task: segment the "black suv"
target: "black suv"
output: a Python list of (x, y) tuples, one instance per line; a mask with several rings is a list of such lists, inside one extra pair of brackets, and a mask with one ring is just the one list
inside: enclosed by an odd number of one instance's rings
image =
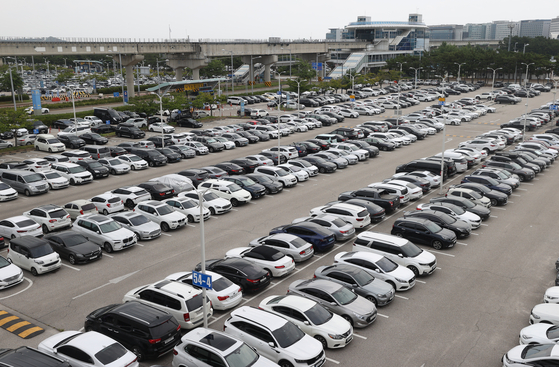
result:
[(108, 177), (109, 175), (109, 169), (101, 164), (95, 160), (91, 159), (83, 159), (85, 160), (81, 160), (77, 161), (77, 164), (83, 167), (89, 172), (92, 174), (94, 179)]
[(16, 349), (0, 349), (0, 366), (19, 367), (39, 366), (44, 367), (70, 367), (71, 365), (63, 360), (53, 356), (51, 356), (38, 350), (23, 346)]
[(192, 183), (196, 188), (202, 182), (210, 178), (208, 172), (204, 170), (200, 169), (188, 169), (179, 172), (176, 174), (189, 178), (192, 182)]
[(123, 123), (118, 125), (117, 125), (115, 129), (114, 128), (116, 137), (127, 137), (135, 139), (145, 138), (145, 133), (137, 127), (131, 124)]
[(75, 135), (66, 134), (68, 135), (66, 135), (59, 135), (58, 134), (57, 139), (61, 142), (68, 148), (74, 149), (78, 149), (86, 145), (86, 141), (82, 139)]
[(100, 308), (87, 315), (84, 327), (85, 331), (96, 331), (114, 339), (134, 353), (139, 361), (149, 358), (154, 359), (171, 351), (181, 339), (180, 326), (176, 319), (171, 315), (148, 305), (132, 301), (122, 304), (114, 304)]
[(150, 167), (157, 166), (162, 166), (167, 164), (167, 159), (164, 155), (159, 152), (155, 150), (143, 148), (126, 148), (130, 154), (134, 154), (138, 156), (146, 161)]

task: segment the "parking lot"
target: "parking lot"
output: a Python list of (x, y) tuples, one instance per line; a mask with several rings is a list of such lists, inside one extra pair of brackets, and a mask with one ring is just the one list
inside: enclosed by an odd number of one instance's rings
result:
[[(416, 286), (408, 292), (399, 292), (391, 305), (379, 308), (377, 322), (364, 329), (356, 329), (352, 344), (341, 350), (326, 350), (327, 366), (501, 366), (500, 356), (518, 343), (518, 331), (528, 324), (530, 309), (542, 300), (545, 289), (553, 284), (557, 251), (551, 229), (555, 224), (554, 188), (559, 172), (553, 166), (530, 182), (524, 183), (512, 194), (506, 207), (492, 207), (491, 218), (468, 238), (460, 240), (454, 248), (443, 250), (427, 249), (436, 254), (439, 268), (430, 276), (418, 278)], [(43, 334), (27, 341), (0, 329), (3, 348), (12, 348), (22, 345), (37, 346), (41, 340), (61, 330), (80, 330), (88, 312), (108, 304), (121, 302), (124, 294), (133, 288), (160, 280), (174, 272), (192, 270), (201, 258), (199, 224), (189, 224), (183, 228), (165, 233), (157, 240), (140, 242), (135, 248), (104, 255), (100, 261), (85, 265), (72, 265), (65, 261), (60, 271), (36, 277), (26, 271), (24, 283), (0, 293), (0, 306), (46, 328)], [(490, 130), (524, 113), (524, 102), (517, 105), (496, 105), (497, 112), (458, 126), (446, 126), (446, 136), (440, 133), (391, 152), (383, 152), (377, 157), (331, 174), (321, 174), (280, 194), (267, 196), (235, 208), (225, 215), (215, 216), (205, 223), (206, 259), (222, 258), (228, 249), (247, 245), (253, 239), (267, 234), (270, 229), (307, 215), (310, 209), (336, 199), (340, 192), (360, 188), (392, 176), (397, 165), (440, 152), (445, 140), (445, 149), (457, 147), (458, 143)], [(269, 141), (146, 170), (108, 178), (35, 197), (20, 196), (16, 201), (0, 203), (2, 218), (18, 215), (36, 206), (50, 203), (61, 205), (75, 199), (86, 199), (109, 190), (146, 181), (150, 178), (190, 168), (196, 168), (259, 152), (278, 143)], [(256, 306), (265, 297), (275, 294), (284, 294), (292, 280), (311, 278), (317, 267), (331, 264), (337, 252), (351, 251), (353, 241), (349, 240), (296, 266), (296, 270), (285, 278), (275, 279), (265, 290), (255, 294), (245, 294), (242, 305)], [(377, 224), (368, 225), (367, 230), (389, 233), (394, 220), (417, 205), (439, 195), (436, 188), (416, 202), (411, 202)], [(281, 139), (283, 144), (304, 140), (334, 130), (334, 125)], [(347, 120), (337, 126), (353, 126), (368, 120), (380, 120), (391, 115), (391, 110), (381, 115)], [(215, 311), (209, 326), (220, 330), (229, 312)], [(528, 101), (528, 111), (552, 99), (552, 93), (545, 93)], [(142, 366), (171, 364), (172, 353), (153, 361), (142, 362)], [(10, 160), (47, 155), (31, 152), (0, 158)], [(235, 123), (236, 119), (206, 123), (205, 127)], [(461, 174), (445, 182), (445, 187), (459, 182)], [(111, 138), (109, 144), (114, 145), (129, 139)], [(461, 98), (452, 95), (447, 101)], [(177, 132), (188, 131), (178, 127)]]

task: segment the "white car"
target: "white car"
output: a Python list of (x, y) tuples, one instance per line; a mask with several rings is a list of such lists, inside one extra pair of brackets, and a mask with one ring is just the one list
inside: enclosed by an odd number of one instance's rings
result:
[(294, 159), (299, 157), (299, 155), (296, 148), (292, 146), (274, 146), (270, 148), (262, 151), (264, 152), (268, 152), (274, 154), (274, 156), (277, 156), (278, 150), (281, 155), (282, 155), (288, 159), (286, 160)]
[(71, 218), (69, 213), (61, 207), (51, 204), (39, 206), (29, 211), (24, 212), (23, 215), (31, 219), (41, 225), (43, 233), (45, 234), (51, 231), (72, 226)]
[(125, 164), (129, 166), (131, 170), (140, 170), (147, 169), (149, 166), (147, 162), (141, 158), (136, 155), (132, 154), (124, 154), (116, 157)]
[(298, 167), (307, 172), (310, 177), (313, 177), (318, 175), (319, 171), (317, 167), (311, 163), (307, 161), (300, 159), (295, 159), (291, 160), (287, 163), (288, 165)]
[(53, 136), (52, 135), (46, 136), (43, 134), (39, 134), (34, 142), (35, 149), (40, 151), (51, 152), (60, 152), (65, 151), (66, 148), (65, 145)]
[(407, 188), (411, 200), (417, 200), (421, 198), (422, 198), (423, 194), (421, 187), (407, 181), (395, 179), (388, 181), (387, 183), (398, 186)]
[(449, 215), (458, 220), (461, 220), (471, 225), (472, 229), (476, 229), (480, 227), (481, 223), (481, 219), (478, 215), (471, 212), (467, 211), (461, 207), (449, 203), (439, 202), (437, 203), (427, 203), (419, 204), (416, 208), (416, 210), (433, 210), (442, 212)]
[(326, 151), (331, 154), (332, 154), (337, 157), (345, 160), (349, 165), (353, 165), (358, 164), (359, 160), (358, 156), (352, 153), (348, 153), (347, 151), (341, 149), (331, 148)]
[(294, 165), (290, 163), (284, 163), (277, 166), (282, 168), (288, 172), (296, 177), (298, 182), (303, 182), (308, 180), (309, 178), (309, 173), (305, 170), (296, 165)]
[(91, 241), (99, 245), (108, 253), (115, 251), (119, 251), (133, 246), (137, 244), (137, 238), (135, 234), (128, 229), (122, 227), (119, 223), (108, 217), (94, 213), (90, 214), (81, 215), (76, 218), (73, 230), (83, 235)]
[(224, 149), (227, 150), (235, 149), (236, 147), (235, 143), (224, 137), (223, 137), (217, 136), (219, 137), (214, 137), (215, 140), (223, 144), (224, 145)]
[(85, 115), (84, 120), (88, 121), (91, 126), (96, 126), (104, 124), (104, 122), (99, 118), (95, 116), (86, 116)]
[(139, 240), (149, 240), (157, 238), (161, 236), (161, 230), (159, 225), (150, 220), (140, 213), (136, 213), (132, 211), (125, 211), (110, 215), (110, 217), (124, 227), (135, 233)]
[(496, 141), (492, 139), (481, 139), (475, 138), (477, 139), (470, 140), (463, 142), (459, 143), (458, 147), (459, 149), (466, 148), (472, 148), (478, 150), (478, 151), (485, 150), (487, 154), (497, 151), (499, 147)]
[(519, 337), (519, 344), (559, 344), (559, 326), (555, 325), (551, 325), (546, 323), (537, 323), (539, 324), (530, 325), (520, 330)]
[(544, 295), (544, 299), (543, 299), (545, 303), (559, 303), (559, 286), (554, 286), (547, 289)]
[(488, 155), (487, 151), (482, 149), (480, 150), (479, 150), (475, 148), (463, 146), (456, 149), (456, 150), (461, 151), (467, 151), (473, 154), (473, 155), (480, 154), (481, 158), (480, 156), (481, 161), (485, 161), (487, 159)]
[[(313, 360), (313, 366), (322, 366), (325, 362), (325, 354), (321, 343), (301, 330), (293, 323), (284, 318), (267, 311), (246, 306), (231, 311), (231, 317), (226, 320), (224, 326), (225, 333), (243, 341), (254, 348), (261, 355), (277, 363), (284, 361), (282, 366), (299, 367), (309, 367), (308, 360)], [(259, 333), (246, 333), (246, 329), (257, 329)]]
[(4, 219), (0, 221), (0, 235), (6, 239), (11, 239), (24, 236), (30, 236), (39, 237), (43, 235), (42, 227), (38, 223), (31, 219), (27, 217), (22, 215), (23, 216), (16, 216)]
[(350, 323), (342, 317), (329, 311), (319, 304), (310, 299), (294, 295), (273, 295), (267, 297), (260, 302), (258, 307), (282, 317), (290, 321), (299, 327), (303, 332), (321, 342), (324, 349), (329, 348), (342, 348), (348, 345), (353, 339), (353, 329)]
[(138, 367), (139, 365), (135, 354), (128, 350), (118, 342), (111, 338), (95, 331), (89, 331), (84, 333), (77, 331), (64, 331), (47, 338), (38, 345), (39, 350), (48, 354), (64, 360), (70, 363), (72, 367), (103, 367), (107, 366), (116, 367)]
[(83, 167), (77, 164), (71, 163), (53, 163), (51, 166), (52, 169), (56, 171), (62, 176), (69, 180), (70, 185), (83, 184), (92, 182), (93, 178), (92, 174)]
[[(217, 310), (226, 310), (237, 306), (242, 300), (243, 295), (241, 287), (219, 274), (210, 271), (206, 271), (206, 274), (212, 277), (212, 288), (206, 290), (207, 297), (211, 300), (213, 308)], [(194, 286), (191, 272), (177, 272), (166, 277), (166, 279), (184, 283)]]
[(465, 188), (459, 188), (450, 186), (445, 196), (452, 196), (461, 197), (469, 200), (475, 204), (483, 206), (487, 208), (491, 208), (491, 201), (490, 199), (471, 189)]
[(269, 158), (265, 156), (257, 154), (258, 155), (249, 155), (245, 157), (245, 158), (255, 162), (259, 164), (261, 166), (272, 166), (274, 165), (273, 161)]
[(157, 122), (150, 125), (149, 126), (149, 131), (152, 132), (157, 132), (161, 133), (162, 132), (166, 134), (175, 132), (175, 128), (165, 123), (159, 122)]
[(394, 195), (398, 195), (400, 200), (400, 205), (406, 204), (410, 201), (411, 197), (408, 188), (400, 185), (395, 185), (390, 183), (390, 178), (384, 182), (380, 182), (372, 183), (367, 186), (370, 188), (375, 188), (383, 190), (386, 193)]
[[(104, 194), (116, 196), (124, 203), (124, 205), (130, 209), (133, 209), (135, 205), (143, 201), (150, 200), (152, 195), (144, 189), (137, 186), (125, 186), (111, 191), (104, 192), (106, 193)], [(101, 209), (98, 210), (101, 212)]]
[(337, 254), (334, 259), (335, 263), (338, 263), (356, 266), (366, 271), (373, 276), (385, 281), (394, 287), (395, 291), (404, 291), (413, 288), (415, 284), (416, 277), (413, 271), (392, 261), (384, 256), (375, 253), (362, 251), (356, 251), (354, 252), (341, 252)]
[[(25, 112), (29, 115), (33, 115), (34, 114), (34, 110), (32, 106), (25, 108), (24, 111)], [(47, 114), (51, 111), (47, 108), (43, 107), (41, 109), (41, 113), (43, 114)]]
[(186, 192), (182, 192), (178, 194), (179, 198), (183, 197), (187, 197), (193, 199), (198, 202), (199, 201), (198, 192), (203, 192), (203, 205), (210, 211), (211, 215), (222, 214), (229, 212), (232, 208), (232, 205), (230, 201), (217, 195), (216, 193), (210, 191), (200, 190), (194, 190)]
[(28, 158), (30, 159), (23, 160), (23, 163), (27, 164), (27, 168), (29, 171), (36, 172), (43, 172), (48, 171), (52, 168), (50, 164), (47, 160), (39, 158)]
[(293, 259), (280, 251), (271, 247), (265, 246), (257, 246), (255, 247), (241, 247), (232, 249), (226, 252), (225, 257), (226, 259), (231, 258), (242, 258), (254, 264), (261, 266), (264, 270), (269, 272), (272, 277), (282, 277), (292, 272), (295, 268), (295, 263)]
[(23, 281), (23, 271), (18, 266), (13, 264), (4, 257), (0, 256), (0, 290), (6, 289), (13, 286), (17, 285)]
[(93, 203), (97, 209), (98, 212), (107, 215), (112, 213), (119, 212), (125, 210), (125, 206), (123, 200), (118, 196), (108, 192), (109, 193), (100, 194), (93, 197), (89, 201)]
[(0, 202), (14, 200), (18, 198), (18, 192), (10, 186), (4, 182), (0, 182)]
[(255, 350), (243, 342), (216, 330), (199, 327), (184, 335), (173, 350), (173, 356), (172, 367), (206, 367), (210, 366), (231, 367), (249, 366), (254, 367), (277, 367), (277, 364), (264, 357), (259, 355)]
[(199, 190), (209, 190), (219, 196), (230, 201), (233, 206), (237, 206), (241, 204), (245, 204), (250, 202), (253, 196), (247, 191), (243, 189), (237, 184), (233, 182), (224, 180), (214, 179), (207, 179), (198, 185)]
[[(76, 163), (81, 160), (89, 159), (93, 159), (92, 158), (91, 154), (85, 151), (81, 150), (73, 150), (69, 151), (65, 151), (60, 155), (67, 157), (70, 163)], [(60, 163), (62, 162), (58, 162), (56, 163)]]
[(554, 344), (538, 344), (520, 345), (515, 347), (510, 350), (502, 357), (503, 367), (543, 366), (555, 366), (559, 364), (559, 345), (552, 343)]
[(47, 171), (39, 172), (38, 172), (48, 184), (50, 190), (67, 188), (70, 184), (69, 179), (68, 179), (64, 177), (56, 171), (52, 170)]
[(160, 225), (162, 231), (165, 232), (177, 229), (186, 225), (187, 216), (183, 214), (175, 211), (167, 204), (159, 201), (150, 200), (148, 201), (144, 201), (138, 204), (133, 210), (135, 212), (141, 213), (149, 219)]
[(369, 157), (369, 152), (363, 149), (361, 149), (355, 145), (350, 143), (333, 143), (335, 144), (331, 144), (331, 148), (343, 150), (358, 157), (359, 161), (364, 161), (368, 159)]
[(316, 207), (310, 210), (310, 216), (316, 216), (320, 214), (328, 214), (342, 219), (352, 224), (355, 229), (363, 228), (367, 226), (371, 223), (371, 219), (369, 214), (367, 210), (362, 207), (350, 204), (340, 203), (335, 204)]
[(254, 171), (254, 173), (258, 173), (263, 174), (274, 177), (280, 181), (284, 187), (292, 187), (297, 185), (297, 179), (294, 175), (289, 173), (282, 168), (273, 166), (258, 166)]
[[(198, 201), (188, 197), (182, 197), (178, 198), (173, 198), (162, 201), (167, 204), (174, 210), (186, 215), (188, 223), (200, 222), (200, 208), (198, 204)], [(203, 217), (204, 221), (209, 219), (211, 214), (208, 208), (203, 207)]]
[(98, 162), (109, 169), (110, 174), (114, 175), (123, 174), (129, 173), (131, 169), (131, 166), (125, 163), (121, 160), (117, 158), (102, 158), (98, 160)]
[(530, 324), (544, 323), (548, 324), (559, 325), (559, 303), (544, 303), (534, 306), (532, 309), (529, 320)]
[(265, 245), (273, 248), (292, 258), (296, 262), (301, 262), (310, 259), (314, 254), (314, 249), (312, 245), (301, 238), (292, 234), (282, 233), (277, 233), (252, 240), (249, 244), (249, 246), (253, 247)]
[(414, 171), (412, 172), (406, 172), (398, 173), (392, 176), (392, 178), (397, 179), (400, 177), (405, 176), (405, 175), (418, 177), (426, 180), (430, 182), (431, 188), (432, 188), (440, 186), (441, 182), (441, 177), (432, 173), (429, 171)]

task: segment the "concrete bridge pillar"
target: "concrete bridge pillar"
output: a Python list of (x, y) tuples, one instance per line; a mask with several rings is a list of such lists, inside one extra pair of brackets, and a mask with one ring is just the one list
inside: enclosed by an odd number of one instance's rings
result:
[(173, 70), (175, 70), (175, 75), (176, 81), (181, 81), (183, 77), (184, 71), (184, 67), (177, 67)]
[(322, 70), (318, 70), (318, 74), (317, 72), (318, 77), (324, 78), (325, 74), (325, 62), (328, 58), (329, 54), (321, 54), (316, 53), (312, 54), (301, 54), (301, 59), (302, 59), (312, 64), (313, 63), (322, 63)]
[(122, 66), (125, 66), (126, 74), (126, 82), (128, 94), (128, 97), (131, 98), (135, 96), (134, 81), (134, 65), (140, 62), (144, 59), (143, 55), (133, 54), (135, 55), (116, 55), (112, 57), (117, 62), (122, 62)]
[(204, 57), (190, 58), (186, 58), (178, 56), (169, 55), (169, 61), (167, 64), (175, 70), (176, 76), (176, 81), (181, 81), (183, 76), (184, 68), (189, 67), (192, 71), (192, 76), (193, 80), (199, 80), (199, 69), (200, 69), (208, 64), (208, 60)]
[(258, 63), (264, 64), (265, 68), (264, 73), (264, 82), (271, 82), (270, 66), (278, 61), (277, 55), (269, 55), (267, 56), (256, 57), (246, 56), (242, 56), (242, 62), (249, 65), (249, 80), (254, 82), (254, 65)]

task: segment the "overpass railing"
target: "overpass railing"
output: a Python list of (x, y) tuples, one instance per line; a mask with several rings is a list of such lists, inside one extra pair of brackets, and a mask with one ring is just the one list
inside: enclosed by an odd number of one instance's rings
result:
[(363, 42), (360, 40), (350, 39), (339, 41), (331, 39), (281, 39), (277, 38), (275, 39), (192, 39), (188, 38), (184, 39), (141, 38), (69, 38), (47, 37), (0, 37), (0, 42), (11, 43), (62, 43), (66, 42), (73, 43), (244, 43), (248, 44), (252, 43), (256, 44), (267, 43), (329, 43)]

